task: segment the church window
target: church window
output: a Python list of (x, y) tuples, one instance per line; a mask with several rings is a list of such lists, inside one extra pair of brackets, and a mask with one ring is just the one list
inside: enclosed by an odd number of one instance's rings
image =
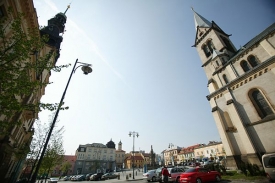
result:
[(250, 70), (250, 69), (247, 62), (243, 60), (243, 62), (242, 60), (240, 64), (244, 72), (246, 72)]
[(233, 47), (228, 39), (222, 36), (220, 36), (224, 43), (226, 47), (229, 51), (235, 52), (234, 48)]
[(252, 67), (256, 67), (258, 64), (258, 63), (255, 56), (251, 55), (248, 57), (248, 61), (249, 63)]
[(227, 84), (229, 82), (227, 77), (224, 73), (223, 76), (223, 78), (225, 83)]
[(220, 65), (218, 61), (216, 61), (216, 62), (217, 67), (221, 66)]
[(213, 40), (209, 40), (207, 43), (207, 45), (211, 53), (213, 53), (213, 49), (215, 49), (213, 44), (212, 41)]
[(207, 45), (205, 43), (202, 48), (207, 58), (208, 57), (212, 54), (211, 53)]
[(256, 110), (261, 118), (263, 118), (274, 113), (271, 108), (264, 96), (261, 92), (260, 90), (256, 89), (251, 89), (249, 93), (250, 100), (251, 100)]

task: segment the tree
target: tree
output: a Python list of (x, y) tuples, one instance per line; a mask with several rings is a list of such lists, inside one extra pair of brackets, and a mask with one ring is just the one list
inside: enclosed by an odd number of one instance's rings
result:
[(19, 12), (15, 18), (11, 9), (8, 10), (8, 16), (1, 17), (0, 22), (0, 112), (0, 129), (1, 135), (8, 135), (14, 126), (21, 123), (20, 116), (24, 111), (29, 111), (35, 113), (37, 113), (43, 109), (54, 110), (58, 108), (60, 104), (42, 103), (39, 100), (31, 100), (39, 91), (40, 90), (50, 84), (47, 79), (42, 80), (42, 73), (53, 71), (59, 72), (63, 68), (69, 66), (67, 65), (56, 66), (54, 62), (52, 61), (55, 56), (55, 50), (53, 49), (46, 53), (45, 52), (45, 46), (48, 40), (48, 35), (40, 36), (39, 29), (38, 27), (24, 28), (22, 20), (25, 15)]
[[(44, 156), (39, 170), (40, 175), (43, 174), (47, 174), (51, 172), (55, 166), (60, 165), (62, 164), (64, 155), (63, 143), (63, 139), (64, 127), (60, 127), (62, 128), (56, 129), (54, 130), (52, 134)], [(34, 160), (32, 170), (34, 170), (36, 165), (36, 163), (40, 157), (40, 153), (41, 153), (44, 146), (45, 140), (48, 134), (49, 129), (52, 124), (54, 113), (50, 116), (48, 124), (42, 122), (38, 120), (36, 121), (35, 130), (36, 128), (31, 144), (31, 148), (30, 152), (26, 158)], [(31, 176), (30, 174), (29, 179)]]
[(68, 173), (68, 172), (72, 166), (69, 162), (66, 161), (66, 162), (62, 164), (61, 168), (61, 172), (62, 170), (63, 175), (67, 175)]

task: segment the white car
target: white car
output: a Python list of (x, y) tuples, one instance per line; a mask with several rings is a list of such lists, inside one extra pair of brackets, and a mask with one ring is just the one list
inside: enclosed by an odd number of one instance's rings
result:
[(155, 182), (156, 181), (157, 173), (156, 175), (156, 170), (149, 170), (149, 171), (143, 174), (143, 178), (147, 180), (149, 183), (150, 181)]
[(59, 179), (57, 178), (49, 178), (48, 183), (57, 183)]

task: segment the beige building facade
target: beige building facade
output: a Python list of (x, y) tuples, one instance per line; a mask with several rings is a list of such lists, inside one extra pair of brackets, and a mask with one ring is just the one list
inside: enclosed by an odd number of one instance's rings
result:
[(202, 62), (202, 66), (207, 76), (209, 93), (207, 97), (211, 106), (214, 119), (226, 153), (228, 167), (237, 168), (241, 162), (247, 162), (261, 166), (261, 157), (264, 153), (275, 152), (275, 145), (274, 147), (275, 136), (273, 135), (275, 123), (275, 87), (274, 83), (275, 79), (275, 24), (272, 24), (252, 39), (238, 50), (234, 46), (229, 37), (214, 21), (209, 21), (194, 11), (196, 34), (194, 47), (196, 48)]
[(205, 159), (210, 159), (214, 160), (219, 159), (226, 158), (226, 156), (224, 148), (222, 142), (220, 142), (210, 141), (207, 145), (205, 144), (201, 144), (198, 146), (194, 148), (194, 155), (196, 160), (200, 160), (201, 161)]
[(126, 151), (122, 150), (122, 144), (121, 140), (118, 144), (118, 149), (114, 152), (116, 153), (115, 157), (116, 167), (119, 168), (125, 168), (125, 161), (126, 155), (125, 157), (125, 152)]
[(179, 162), (180, 164), (180, 162), (178, 158), (178, 154), (180, 153), (181, 149), (181, 148), (177, 146), (173, 146), (172, 148), (167, 149), (163, 151), (164, 165), (168, 165), (166, 166), (170, 165), (174, 166), (178, 164)]
[[(23, 165), (26, 157), (26, 153), (29, 149), (34, 131), (33, 126), (34, 121), (38, 118), (38, 110), (25, 110), (21, 112), (15, 112), (12, 117), (8, 118), (5, 116), (0, 114), (0, 119), (9, 123), (15, 123), (20, 122), (19, 125), (15, 125), (8, 130), (8, 134), (3, 134), (0, 128), (0, 182), (15, 181), (19, 175), (21, 170), (20, 169)], [(22, 31), (27, 34), (28, 29), (34, 29), (38, 31), (34, 34), (40, 35), (44, 31), (40, 30), (37, 18), (38, 16), (33, 4), (33, 0), (26, 0), (22, 1), (14, 0), (0, 0), (0, 19), (8, 18), (9, 22), (15, 19), (19, 13), (23, 13), (27, 16), (22, 16)], [(35, 52), (30, 54), (30, 56), (26, 62), (31, 63), (36, 63), (39, 58), (51, 53), (55, 56), (49, 58), (48, 63), (55, 64), (59, 56), (59, 47), (62, 41), (62, 36), (58, 35), (65, 30), (56, 30), (57, 35), (49, 34), (50, 38), (55, 42), (55, 46), (48, 42), (44, 48), (40, 50), (35, 50)], [(41, 98), (45, 93), (45, 86), (43, 85), (28, 96), (22, 95), (15, 98), (23, 104), (26, 105), (38, 104)], [(34, 69), (29, 71), (30, 81), (41, 81), (41, 83), (49, 81), (50, 74), (48, 70)], [(57, 26), (65, 27), (66, 19), (67, 18), (64, 14), (60, 15), (63, 22), (59, 22)], [(9, 15), (8, 10), (10, 8), (14, 11)], [(12, 33), (8, 29), (6, 33), (10, 36)], [(47, 25), (44, 29), (45, 31), (48, 27)], [(17, 154), (25, 154), (20, 156)], [(2, 47), (1, 41), (0, 43)]]
[(105, 145), (101, 143), (95, 143), (83, 145), (79, 145), (78, 149), (77, 149), (75, 154), (76, 158), (76, 160), (73, 173), (76, 174), (85, 174), (93, 172), (104, 172), (104, 173), (110, 170), (115, 170), (116, 151), (114, 142), (111, 140)]

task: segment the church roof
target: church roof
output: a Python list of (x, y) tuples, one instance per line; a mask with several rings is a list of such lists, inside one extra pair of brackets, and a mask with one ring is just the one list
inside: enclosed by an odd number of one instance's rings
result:
[(115, 144), (112, 140), (112, 139), (105, 145), (109, 148), (115, 148)]
[(209, 27), (209, 29), (212, 25), (212, 23), (196, 12), (195, 12), (193, 8), (192, 9), (194, 13), (195, 28), (197, 29), (198, 25), (200, 27)]
[[(238, 50), (234, 56), (230, 58), (230, 59), (224, 67), (226, 67), (227, 65), (228, 64), (233, 61), (244, 52), (254, 45), (259, 42), (267, 36), (267, 35), (273, 33), (271, 32), (275, 32), (275, 23), (273, 23), (259, 34), (252, 39)], [(216, 70), (213, 74), (213, 75), (217, 73), (218, 71), (219, 73), (219, 70), (223, 68), (222, 66), (220, 69)]]

